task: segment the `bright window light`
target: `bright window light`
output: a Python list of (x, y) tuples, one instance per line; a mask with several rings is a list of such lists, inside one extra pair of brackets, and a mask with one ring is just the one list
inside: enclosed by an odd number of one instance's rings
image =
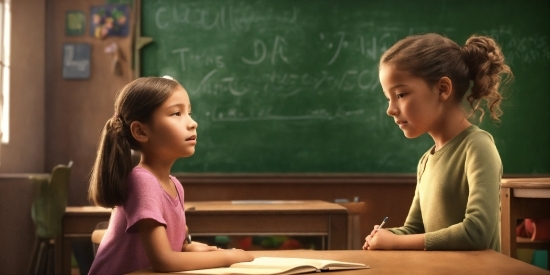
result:
[(1, 122), (0, 127), (1, 143), (9, 143), (9, 119), (10, 81), (10, 51), (11, 29), (11, 6), (10, 4), (11, 0), (0, 0), (0, 43), (1, 41), (0, 50), (0, 86), (1, 90), (0, 101), (0, 120)]

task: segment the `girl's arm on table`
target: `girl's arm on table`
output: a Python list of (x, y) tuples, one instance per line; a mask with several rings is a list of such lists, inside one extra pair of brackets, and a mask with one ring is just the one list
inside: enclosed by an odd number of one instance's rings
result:
[(375, 250), (425, 250), (424, 239), (424, 234), (416, 234), (398, 235), (394, 234), (388, 230), (384, 229), (376, 230), (377, 226), (371, 233), (371, 234), (367, 236), (365, 244), (362, 249)]
[[(238, 249), (224, 250), (217, 250), (213, 247), (198, 243), (195, 245), (191, 244), (186, 247), (186, 251), (204, 251), (202, 252), (181, 252), (173, 251), (168, 240), (166, 231), (164, 226), (151, 219), (144, 219), (137, 223), (140, 238), (150, 263), (153, 269), (158, 272), (168, 272), (220, 267), (228, 266), (234, 263), (240, 262), (251, 261), (254, 259), (251, 255), (243, 250)], [(203, 248), (204, 250), (198, 249)]]

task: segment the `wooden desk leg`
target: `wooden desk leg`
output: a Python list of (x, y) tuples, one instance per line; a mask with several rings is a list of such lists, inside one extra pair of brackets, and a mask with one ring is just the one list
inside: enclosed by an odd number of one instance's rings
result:
[(56, 237), (55, 241), (54, 252), (54, 274), (61, 274), (62, 268), (62, 260), (63, 248), (62, 250), (63, 245), (63, 241), (62, 232), (60, 235)]
[(500, 191), (501, 203), (501, 246), (502, 254), (515, 258), (517, 258), (516, 251), (516, 234), (517, 214), (516, 203), (513, 197), (512, 190), (509, 188), (502, 187)]
[(329, 225), (330, 230), (328, 238), (328, 245), (327, 250), (348, 250), (348, 216), (346, 212), (346, 214), (330, 215), (329, 218)]
[(63, 240), (62, 269), (62, 273), (60, 274), (71, 274), (71, 270), (72, 266), (71, 261), (72, 252), (71, 243), (69, 239), (70, 238), (63, 237), (64, 241)]
[(63, 228), (67, 222), (65, 217), (62, 221), (62, 225), (61, 234), (55, 239), (54, 260), (54, 274), (71, 274), (71, 245), (69, 239), (65, 236), (65, 232)]

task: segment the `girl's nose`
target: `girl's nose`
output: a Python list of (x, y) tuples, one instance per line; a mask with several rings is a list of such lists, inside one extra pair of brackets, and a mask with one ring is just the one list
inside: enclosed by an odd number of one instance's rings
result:
[(391, 101), (390, 101), (388, 105), (387, 111), (386, 113), (390, 116), (396, 116), (398, 113), (398, 111), (394, 104), (393, 105)]
[(189, 125), (188, 123), (188, 128), (190, 129), (194, 129), (198, 128), (198, 123), (191, 118), (190, 121)]

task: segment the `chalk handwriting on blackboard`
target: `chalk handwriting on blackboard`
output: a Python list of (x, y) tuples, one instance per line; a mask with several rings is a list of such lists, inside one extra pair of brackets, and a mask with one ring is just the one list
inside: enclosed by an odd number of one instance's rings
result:
[(278, 26), (273, 24), (295, 24), (297, 20), (299, 9), (293, 6), (290, 10), (281, 13), (277, 13), (270, 9), (260, 12), (252, 9), (250, 5), (238, 6), (232, 5), (228, 7), (223, 5), (214, 10), (210, 9), (193, 7), (184, 3), (173, 5), (169, 9), (166, 7), (159, 7), (155, 13), (155, 22), (158, 29), (165, 29), (171, 26), (169, 24), (188, 25), (198, 29), (208, 31), (213, 29), (218, 30), (245, 31), (250, 30), (252, 25), (261, 25), (265, 27)]
[[(319, 93), (324, 93), (327, 89), (333, 92), (338, 92), (353, 91), (357, 89), (371, 91), (375, 90), (379, 85), (377, 77), (378, 73), (377, 68), (372, 68), (360, 71), (354, 70), (349, 70), (342, 72), (335, 72), (322, 71), (315, 75), (304, 73), (297, 74), (273, 71), (260, 76), (249, 77), (243, 76), (239, 77), (235, 76), (227, 77), (214, 77), (219, 73), (219, 69), (215, 69), (209, 72), (206, 76), (202, 78), (198, 87), (194, 87), (190, 93), (195, 94), (199, 93), (204, 94), (218, 95), (229, 94), (239, 97), (251, 93), (254, 95), (277, 96), (288, 97), (294, 95), (303, 90)], [(322, 85), (326, 89), (318, 90)]]
[(195, 54), (191, 53), (187, 54), (190, 50), (189, 48), (179, 48), (172, 50), (173, 55), (178, 53), (181, 64), (181, 70), (186, 72), (186, 59), (191, 60), (195, 63), (198, 63), (198, 67), (213, 65), (218, 68), (222, 68), (225, 67), (225, 63), (223, 61), (223, 56), (221, 55), (212, 56), (204, 53), (202, 54)]
[(483, 33), (492, 37), (501, 44), (502, 49), (505, 54), (507, 61), (513, 63), (523, 63), (528, 64), (536, 62), (546, 62), (550, 60), (550, 49), (548, 36), (541, 37), (539, 36), (525, 36), (521, 34), (515, 33), (512, 27), (506, 26), (502, 26), (497, 29), (492, 29), (483, 32)]
[[(265, 59), (267, 55), (267, 46), (263, 41), (259, 39), (255, 39), (253, 49), (254, 47), (253, 54), (253, 58), (256, 60), (250, 60), (245, 57), (241, 57), (242, 61), (247, 64), (252, 65), (256, 65), (262, 63)], [(284, 53), (284, 46), (288, 45), (287, 41), (282, 37), (277, 35), (274, 40), (272, 49), (271, 54), (271, 64), (275, 64), (276, 59), (279, 59), (286, 63), (290, 63), (288, 59)]]
[(353, 116), (359, 116), (365, 113), (365, 109), (347, 110), (343, 108), (339, 108), (335, 111), (331, 111), (323, 108), (319, 109), (306, 109), (303, 114), (291, 115), (278, 114), (274, 113), (273, 107), (266, 107), (257, 109), (248, 107), (250, 108), (241, 109), (232, 107), (224, 111), (215, 106), (211, 112), (206, 112), (205, 115), (215, 122), (236, 122), (243, 121), (266, 120), (324, 120), (347, 119)]

